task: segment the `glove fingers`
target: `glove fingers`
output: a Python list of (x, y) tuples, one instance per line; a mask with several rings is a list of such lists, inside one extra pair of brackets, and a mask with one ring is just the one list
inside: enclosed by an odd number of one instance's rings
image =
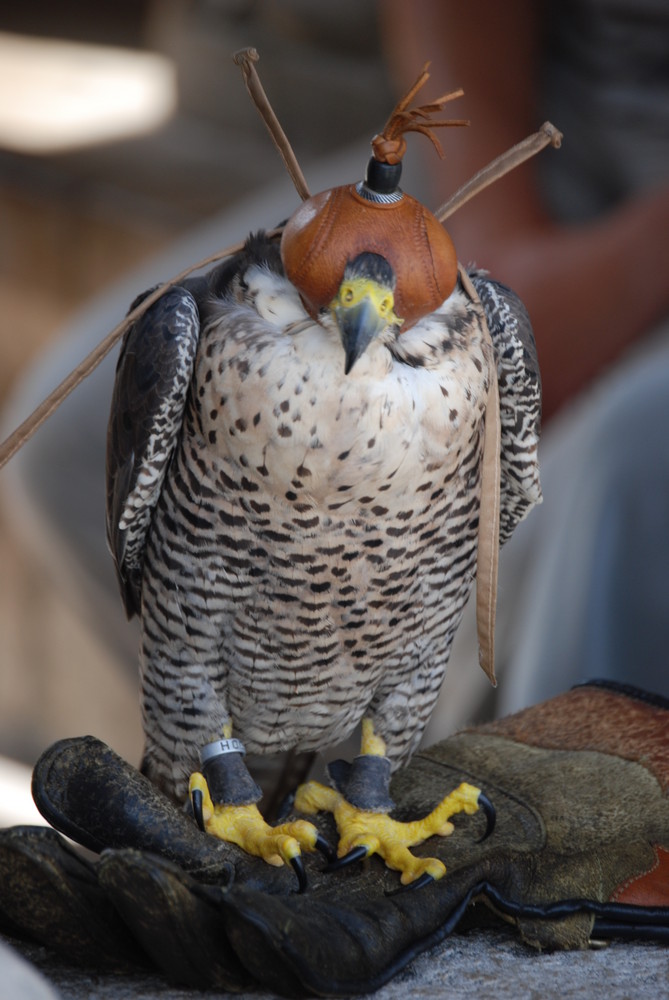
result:
[(76, 963), (111, 970), (147, 965), (145, 959), (98, 882), (92, 866), (77, 854), (51, 829), (40, 827), (14, 827), (0, 832), (0, 883), (4, 887), (0, 899), (0, 909), (6, 926), (15, 932), (53, 948)]
[(337, 996), (352, 995), (377, 989), (417, 955), (444, 938), (457, 923), (468, 901), (465, 897), (472, 882), (472, 873), (465, 870), (414, 893), (387, 896), (388, 889), (397, 887), (397, 878), (374, 858), (363, 868), (341, 872), (324, 880), (307, 895), (270, 896), (237, 883), (226, 893), (224, 915), (228, 939), (243, 963), (264, 987), (285, 995), (294, 995), (297, 982), (311, 995)]
[(238, 992), (248, 987), (252, 981), (228, 942), (219, 900), (226, 890), (212, 887), (199, 886), (186, 874), (170, 863), (153, 855), (131, 850), (104, 852), (98, 865), (98, 875), (100, 883), (133, 934), (158, 968), (172, 980), (202, 989), (216, 987)]
[(234, 875), (233, 862), (239, 854), (236, 848), (200, 833), (193, 821), (138, 771), (103, 743), (91, 736), (61, 740), (45, 751), (34, 768), (32, 788), (35, 801), (42, 815), (58, 830), (97, 853), (106, 848), (135, 848), (153, 852), (176, 862), (186, 870), (196, 873), (202, 881), (228, 882)]

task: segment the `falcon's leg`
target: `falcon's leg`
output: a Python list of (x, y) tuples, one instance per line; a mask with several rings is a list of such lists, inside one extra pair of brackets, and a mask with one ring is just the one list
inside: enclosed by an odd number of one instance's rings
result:
[(271, 865), (290, 864), (296, 872), (301, 892), (307, 885), (301, 853), (319, 850), (330, 859), (331, 850), (314, 825), (304, 820), (299, 820), (272, 827), (265, 822), (256, 804), (262, 793), (251, 777), (242, 759), (244, 748), (240, 741), (227, 736), (208, 745), (202, 752), (202, 772), (192, 773), (189, 784), (189, 792), (195, 818), (202, 830), (227, 842), (236, 844), (248, 853), (261, 858)]
[(481, 807), (486, 813), (488, 822), (484, 837), (490, 834), (494, 825), (494, 811), (491, 804), (477, 787), (464, 783), (451, 793), (426, 817), (418, 821), (403, 823), (388, 817), (393, 804), (389, 797), (390, 762), (385, 755), (385, 742), (374, 732), (371, 720), (364, 719), (361, 752), (347, 771), (342, 782), (342, 766), (332, 768), (334, 780), (340, 785), (341, 791), (310, 781), (298, 789), (295, 804), (297, 809), (310, 815), (322, 809), (333, 813), (339, 833), (338, 859), (329, 870), (376, 853), (380, 855), (388, 867), (401, 871), (401, 883), (418, 885), (441, 878), (447, 872), (444, 864), (436, 858), (417, 858), (408, 850), (434, 835), (447, 836), (454, 831), (449, 817), (461, 812), (471, 815)]

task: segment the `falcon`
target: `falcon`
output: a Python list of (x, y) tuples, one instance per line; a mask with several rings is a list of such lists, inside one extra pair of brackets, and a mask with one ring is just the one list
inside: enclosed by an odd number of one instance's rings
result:
[(378, 853), (406, 884), (421, 885), (445, 874), (441, 861), (413, 856), (409, 848), (434, 834), (449, 834), (454, 812), (493, 811), (483, 791), (463, 783), (423, 820), (403, 824), (391, 818), (390, 775), (415, 752), (441, 686), (453, 638), (476, 574), (484, 435), (491, 384), (499, 383), (501, 430), (500, 542), (540, 498), (536, 455), (542, 393), (528, 314), (515, 294), (483, 273), (460, 269), (450, 237), (430, 212), (400, 189), (402, 125), (385, 129), (362, 182), (329, 190), (304, 202), (279, 234), (254, 233), (241, 251), (207, 273), (172, 287), (127, 331), (119, 358), (109, 424), (107, 458), (107, 532), (127, 613), (141, 618), (140, 658), (146, 775), (174, 799), (189, 800), (202, 828), (276, 865), (291, 863), (304, 886), (303, 852), (328, 849), (313, 823), (303, 818), (270, 827), (256, 807), (261, 793), (244, 762), (244, 752), (316, 751), (339, 743), (361, 723), (361, 752), (349, 765), (339, 761), (330, 769), (335, 788), (308, 781), (297, 792), (295, 810), (309, 815), (326, 808), (336, 817), (341, 862)]

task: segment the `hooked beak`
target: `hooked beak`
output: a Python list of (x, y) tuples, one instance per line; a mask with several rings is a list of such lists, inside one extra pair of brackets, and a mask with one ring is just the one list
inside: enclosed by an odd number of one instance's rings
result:
[(364, 296), (356, 304), (348, 306), (339, 303), (333, 311), (340, 333), (345, 353), (345, 374), (349, 374), (353, 366), (372, 341), (387, 326), (388, 318), (380, 314), (374, 302), (370, 296)]

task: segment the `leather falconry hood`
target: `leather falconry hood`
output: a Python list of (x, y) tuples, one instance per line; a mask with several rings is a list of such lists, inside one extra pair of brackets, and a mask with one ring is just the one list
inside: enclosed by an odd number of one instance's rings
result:
[(364, 251), (375, 253), (386, 258), (395, 273), (394, 311), (403, 321), (402, 330), (407, 329), (424, 316), (434, 311), (451, 293), (457, 281), (457, 256), (452, 240), (443, 226), (427, 208), (400, 189), (401, 160), (406, 148), (405, 132), (416, 131), (428, 136), (441, 156), (443, 151), (432, 129), (439, 127), (470, 124), (462, 120), (433, 120), (430, 116), (440, 111), (446, 102), (462, 95), (460, 90), (443, 96), (428, 104), (409, 110), (408, 105), (429, 77), (427, 64), (409, 92), (396, 106), (381, 133), (372, 140), (373, 155), (369, 161), (364, 181), (329, 189), (305, 200), (286, 224), (281, 241), (281, 253), (286, 275), (299, 291), (307, 310), (314, 318), (334, 300), (342, 280), (346, 264)]

